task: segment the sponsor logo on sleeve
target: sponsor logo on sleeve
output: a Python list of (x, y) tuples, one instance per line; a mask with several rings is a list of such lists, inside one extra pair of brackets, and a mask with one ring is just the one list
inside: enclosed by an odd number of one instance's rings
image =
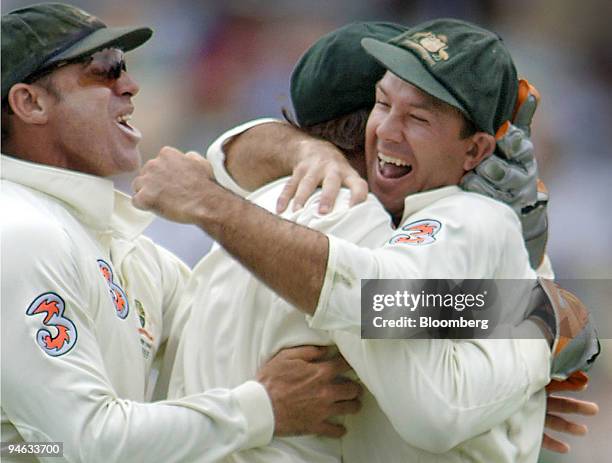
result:
[(401, 232), (393, 236), (389, 242), (391, 244), (424, 245), (430, 244), (436, 241), (435, 237), (442, 227), (442, 225), (439, 221), (432, 219), (426, 219), (413, 222), (400, 228)]
[(126, 318), (129, 312), (129, 305), (127, 296), (124, 291), (115, 281), (112, 269), (110, 265), (102, 259), (98, 259), (97, 261), (99, 268), (109, 287), (109, 291), (118, 316), (119, 318), (124, 319)]
[(154, 338), (151, 333), (147, 329), (147, 323), (146, 312), (141, 302), (137, 299), (134, 300), (137, 314), (139, 318), (140, 326), (138, 329), (138, 333), (140, 334), (140, 339), (143, 356), (146, 359), (150, 359), (153, 348)]
[(25, 313), (29, 316), (44, 315), (41, 321), (42, 325), (48, 328), (42, 328), (36, 332), (36, 340), (38, 344), (45, 353), (53, 357), (60, 356), (70, 351), (76, 343), (77, 339), (77, 331), (75, 326), (71, 320), (64, 316), (65, 304), (64, 300), (57, 294), (52, 292), (47, 292), (37, 297), (29, 306)]

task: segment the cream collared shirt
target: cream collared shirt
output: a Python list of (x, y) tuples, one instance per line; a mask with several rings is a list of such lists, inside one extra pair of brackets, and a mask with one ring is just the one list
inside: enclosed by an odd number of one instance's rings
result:
[(235, 450), (268, 443), (273, 432), (273, 414), (265, 388), (251, 380), (232, 389), (211, 390), (175, 400), (149, 403), (154, 380), (153, 360), (166, 339), (190, 272), (175, 256), (140, 235), (152, 216), (132, 207), (130, 198), (115, 190), (109, 180), (2, 156), (2, 195), (0, 201), (2, 221), (2, 442), (36, 441), (63, 442), (64, 461), (214, 461)]
[[(483, 340), (454, 342), (447, 340), (361, 340), (360, 335), (360, 278), (451, 278), (534, 278), (522, 241), (519, 222), (510, 208), (487, 198), (449, 187), (407, 197), (402, 225), (425, 219), (437, 219), (442, 225), (434, 245), (420, 247), (388, 243), (402, 230), (392, 230), (389, 217), (375, 197), (348, 210), (348, 193), (343, 190), (333, 212), (321, 217), (317, 212), (319, 194), (315, 194), (298, 213), (286, 212), (283, 217), (326, 233), (330, 238), (330, 254), (324, 287), (315, 316), (306, 321), (304, 316), (261, 284), (217, 245), (193, 270), (198, 282), (192, 309), (182, 331), (170, 388), (170, 397), (195, 393), (213, 387), (233, 387), (252, 375), (263, 362), (283, 347), (305, 344), (336, 344), (367, 387), (362, 412), (345, 420), (349, 433), (339, 441), (311, 437), (274, 439), (269, 446), (237, 453), (226, 460), (237, 462), (313, 461), (378, 462), (412, 461), (425, 462), (536, 462), (541, 440), (545, 407), (543, 387), (548, 381), (550, 353), (544, 340)], [(239, 194), (246, 194), (224, 170), (223, 142), (253, 125), (246, 124), (224, 134), (210, 148), (207, 155), (221, 184)], [(280, 180), (251, 193), (248, 199), (272, 212), (286, 180)]]

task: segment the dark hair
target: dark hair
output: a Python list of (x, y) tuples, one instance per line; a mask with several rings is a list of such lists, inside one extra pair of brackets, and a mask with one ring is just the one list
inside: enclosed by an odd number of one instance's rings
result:
[(367, 121), (371, 108), (363, 108), (330, 120), (309, 126), (299, 126), (291, 116), (287, 110), (283, 107), (282, 111), (284, 118), (292, 125), (298, 128), (312, 136), (331, 142), (344, 152), (347, 157), (363, 155), (365, 148), (365, 129)]
[(473, 135), (478, 132), (478, 128), (472, 120), (466, 116), (464, 112), (453, 106), (434, 97), (430, 97), (430, 100), (434, 106), (442, 110), (449, 109), (453, 112), (460, 116), (462, 122), (462, 126), (460, 130), (459, 137), (461, 139), (465, 139)]
[(2, 117), (1, 126), (1, 135), (2, 151), (4, 151), (4, 145), (6, 141), (8, 141), (10, 134), (10, 120), (9, 116), (13, 113), (8, 102), (8, 98), (5, 98), (2, 102), (1, 113)]
[(459, 136), (461, 139), (465, 139), (473, 135), (479, 131), (473, 121), (468, 118), (462, 113), (460, 112), (463, 120), (463, 124)]

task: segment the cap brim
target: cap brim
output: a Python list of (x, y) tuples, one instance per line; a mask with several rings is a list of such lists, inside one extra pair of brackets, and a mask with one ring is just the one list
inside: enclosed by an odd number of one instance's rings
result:
[(146, 42), (152, 36), (153, 30), (147, 27), (139, 28), (135, 28), (102, 28), (97, 30), (59, 54), (55, 56), (44, 64), (45, 66), (60, 61), (68, 60), (84, 56), (103, 49), (116, 47), (126, 51), (136, 48)]
[(405, 81), (415, 86), (434, 97), (458, 109), (471, 119), (468, 113), (461, 103), (440, 83), (430, 74), (420, 60), (411, 52), (397, 46), (374, 39), (368, 38), (364, 38), (361, 42), (364, 49), (387, 69)]

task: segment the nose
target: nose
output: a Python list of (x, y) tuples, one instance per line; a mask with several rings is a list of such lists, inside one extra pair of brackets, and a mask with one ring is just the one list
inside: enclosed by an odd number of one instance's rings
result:
[(378, 138), (383, 141), (393, 142), (400, 143), (402, 138), (401, 119), (392, 112), (388, 112), (382, 119), (376, 129), (376, 133)]
[(139, 91), (140, 87), (132, 76), (126, 71), (122, 71), (121, 75), (116, 81), (115, 86), (116, 92), (120, 95), (128, 95), (132, 96), (136, 95)]

